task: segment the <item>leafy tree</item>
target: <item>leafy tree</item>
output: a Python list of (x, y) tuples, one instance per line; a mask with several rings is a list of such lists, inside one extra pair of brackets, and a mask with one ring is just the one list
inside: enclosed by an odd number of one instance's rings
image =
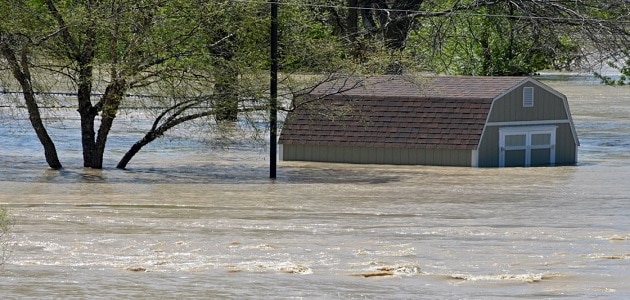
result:
[[(125, 94), (131, 89), (146, 88), (158, 81), (175, 73), (179, 66), (173, 62), (189, 54), (195, 43), (194, 34), (199, 30), (197, 24), (192, 24), (186, 16), (195, 8), (186, 4), (154, 0), (128, 1), (29, 1), (1, 1), (5, 13), (15, 18), (3, 23), (2, 34), (2, 52), (12, 69), (14, 76), (21, 84), (34, 128), (46, 150), (50, 168), (60, 168), (61, 164), (56, 159), (53, 142), (43, 134), (43, 125), (37, 113), (37, 98), (29, 99), (37, 84), (31, 73), (44, 70), (61, 75), (77, 92), (77, 106), (81, 121), (81, 131), (84, 167), (102, 168), (103, 156), (109, 132), (118, 113)], [(93, 99), (96, 89), (103, 89), (102, 96)]]
[(29, 3), (20, 2), (11, 4), (4, 2), (0, 2), (0, 9), (5, 12), (11, 12), (14, 14), (4, 14), (5, 18), (11, 16), (14, 18), (10, 19), (5, 19), (0, 22), (0, 52), (5, 59), (9, 69), (12, 74), (18, 82), (24, 94), (24, 99), (29, 115), (29, 119), (39, 139), (43, 146), (46, 160), (50, 167), (54, 169), (58, 169), (62, 167), (58, 157), (56, 149), (44, 125), (40, 114), (39, 105), (35, 95), (36, 90), (33, 84), (34, 79), (32, 75), (30, 63), (31, 45), (35, 42), (28, 38), (29, 33), (36, 30), (36, 26), (31, 26), (36, 22), (26, 22), (18, 27), (11, 34), (9, 30), (21, 21), (30, 16), (26, 12), (30, 7)]
[[(268, 74), (260, 71), (268, 69), (268, 4), (258, 2), (159, 0), (76, 1), (66, 0), (2, 0), (0, 6), (6, 13), (0, 29), (2, 36), (0, 49), (14, 76), (21, 84), (34, 128), (46, 150), (47, 163), (53, 168), (61, 168), (52, 140), (47, 136), (39, 107), (43, 100), (37, 92), (50, 90), (45, 81), (55, 77), (54, 86), (70, 87), (76, 90), (76, 106), (80, 117), (84, 167), (102, 168), (104, 152), (109, 132), (122, 107), (139, 107), (151, 114), (143, 102), (125, 95), (136, 93), (159, 96), (153, 99), (153, 124), (122, 158), (117, 167), (125, 168), (133, 156), (144, 146), (163, 135), (172, 128), (196, 119), (213, 116), (217, 122), (236, 120), (238, 114), (245, 112), (256, 114), (266, 109)], [(330, 37), (330, 29), (317, 20), (317, 13), (305, 6), (293, 5), (282, 9), (281, 20), (282, 55), (280, 65), (286, 76), (280, 81), (289, 93), (299, 90), (305, 81), (290, 79), (291, 73), (301, 71), (335, 72), (344, 68), (340, 43)]]
[(619, 71), (620, 73), (619, 78), (616, 79), (610, 76), (607, 76), (597, 72), (594, 72), (594, 76), (600, 79), (603, 84), (610, 85), (626, 85), (630, 84), (630, 50), (623, 51), (625, 57), (621, 59), (625, 62), (621, 63), (611, 61), (607, 62), (608, 66)]
[[(170, 128), (203, 116), (214, 115), (217, 121), (233, 121), (241, 118), (256, 134), (261, 130), (257, 124), (267, 116), (260, 115), (269, 109), (269, 79), (267, 71), (269, 67), (269, 6), (265, 3), (242, 3), (227, 0), (207, 3), (202, 7), (198, 7), (200, 13), (193, 17), (204, 28), (203, 39), (208, 41), (190, 61), (189, 67), (195, 76), (185, 80), (161, 81), (161, 87), (170, 89), (167, 93), (186, 100), (180, 101), (157, 113), (154, 124), (144, 137), (134, 144), (117, 165), (118, 168), (125, 168), (133, 156), (144, 146), (162, 135)], [(283, 99), (289, 99), (321, 81), (317, 76), (301, 76), (305, 73), (316, 72), (326, 75), (338, 72), (353, 72), (354, 64), (344, 61), (343, 46), (339, 41), (333, 38), (331, 29), (318, 21), (319, 13), (306, 6), (298, 5), (286, 5), (280, 11), (280, 49), (279, 66), (281, 70), (280, 86), (284, 93), (279, 96)], [(211, 110), (198, 109), (202, 103), (210, 103)], [(225, 128), (219, 123), (219, 128)]]
[[(505, 2), (501, 5), (490, 5), (476, 9), (474, 13), (457, 15), (453, 16), (446, 25), (438, 26), (430, 26), (436, 30), (429, 33), (424, 39), (435, 42), (434, 36), (446, 36), (443, 40), (438, 41), (436, 52), (431, 54), (438, 57), (433, 61), (443, 63), (432, 66), (435, 70), (446, 72), (454, 72), (459, 74), (492, 76), (493, 75), (527, 75), (554, 65), (569, 65), (573, 62), (559, 60), (570, 60), (572, 56), (562, 59), (559, 54), (577, 52), (577, 46), (568, 38), (564, 35), (557, 36), (544, 26), (532, 26), (531, 19), (523, 17), (514, 3)], [(428, 33), (419, 33), (415, 38), (423, 38), (418, 35)], [(417, 49), (421, 49), (424, 44), (419, 44)], [(412, 55), (422, 54), (421, 50)], [(443, 20), (432, 20), (439, 23)]]
[(619, 55), (630, 43), (630, 35), (627, 25), (630, 17), (630, 6), (623, 1), (613, 0), (598, 1), (590, 0), (542, 1), (526, 0), (499, 0), (495, 1), (457, 0), (438, 1), (430, 0), (401, 1), (395, 0), (323, 0), (327, 5), (330, 17), (329, 22), (338, 28), (336, 32), (353, 45), (355, 55), (360, 56), (374, 48), (363, 46), (361, 42), (368, 38), (381, 39), (391, 55), (389, 73), (399, 73), (413, 65), (431, 71), (464, 74), (493, 75), (505, 75), (528, 74), (546, 68), (572, 68), (597, 53), (602, 58)]
[[(2, 23), (0, 51), (21, 85), (33, 125), (46, 151), (47, 160), (51, 168), (61, 168), (52, 140), (48, 138), (38, 105), (44, 100), (36, 96), (38, 91), (49, 89), (41, 82), (51, 75), (62, 75), (56, 84), (76, 89), (77, 109), (80, 115), (84, 167), (102, 168), (104, 152), (109, 132), (122, 106), (141, 107), (145, 104), (125, 96), (130, 93), (139, 93), (164, 96), (162, 102), (153, 104), (164, 108), (156, 113), (156, 120), (143, 139), (136, 143), (118, 165), (123, 168), (141, 147), (161, 136), (168, 130), (187, 121), (215, 115), (217, 121), (234, 119), (233, 109), (241, 87), (237, 77), (247, 63), (250, 68), (260, 67), (256, 62), (261, 56), (245, 59), (244, 55), (260, 51), (240, 51), (241, 39), (255, 40), (264, 27), (254, 23), (265, 21), (255, 18), (262, 4), (235, 4), (231, 1), (166, 1), (162, 0), (82, 1), (23, 0), (0, 2), (1, 8), (14, 18)], [(233, 25), (232, 21), (240, 18), (249, 22), (247, 27)]]
[[(628, 34), (623, 27), (623, 23), (608, 22), (601, 26), (599, 16), (594, 10), (601, 11), (601, 7), (593, 6), (591, 11), (583, 10), (590, 6), (585, 2), (579, 4), (583, 6), (574, 7), (575, 3), (537, 3), (526, 1), (506, 1), (478, 8), (473, 13), (453, 16), (462, 24), (467, 24), (464, 28), (460, 26), (455, 27), (457, 39), (447, 42), (453, 45), (450, 51), (443, 52), (456, 58), (448, 58), (455, 62), (455, 73), (486, 75), (527, 75), (543, 69), (570, 69), (576, 67), (584, 60), (590, 57), (592, 52), (596, 51), (604, 55), (613, 55), (623, 49), (624, 40), (628, 41)], [(608, 34), (608, 30), (619, 32), (619, 36)], [(462, 53), (460, 49), (466, 49), (467, 53)]]
[[(387, 54), (389, 62), (382, 72), (392, 74), (400, 74), (403, 70), (403, 64), (400, 60), (400, 53), (405, 47), (408, 34), (417, 24), (413, 14), (422, 7), (424, 0), (416, 0), (412, 1), (402, 0), (348, 0), (346, 1), (326, 1), (330, 6), (325, 6), (329, 15), (326, 20), (335, 27), (335, 32), (347, 43), (351, 46), (350, 52), (352, 56), (362, 62), (377, 52), (377, 56), (382, 58), (382, 54)], [(334, 4), (340, 5), (338, 9)]]

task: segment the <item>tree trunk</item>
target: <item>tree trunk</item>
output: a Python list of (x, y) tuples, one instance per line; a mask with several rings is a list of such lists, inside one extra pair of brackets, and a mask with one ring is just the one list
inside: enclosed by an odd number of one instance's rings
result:
[(233, 56), (237, 46), (236, 36), (232, 35), (223, 42), (210, 49), (217, 57), (215, 64), (214, 76), (215, 80), (214, 89), (214, 104), (215, 118), (217, 122), (226, 121), (233, 122), (237, 121), (238, 115), (238, 71), (234, 66)]
[(358, 0), (349, 0), (347, 1), (349, 9), (348, 8), (348, 13), (346, 21), (346, 31), (345, 35), (348, 36), (350, 41), (353, 42), (356, 40), (358, 32), (358, 9), (355, 7), (358, 7)]
[(94, 156), (89, 167), (98, 169), (102, 169), (104, 153), (106, 146), (107, 138), (117, 114), (124, 93), (126, 89), (126, 82), (123, 80), (116, 80), (108, 85), (101, 101), (103, 103), (102, 108), (100, 124), (97, 137), (96, 138), (94, 152)]
[(146, 134), (144, 138), (137, 142), (127, 151), (123, 157), (119, 162), (115, 168), (121, 169), (125, 169), (133, 157), (145, 146), (154, 140), (158, 137), (152, 130)]
[[(362, 3), (364, 10), (362, 10), (362, 16), (364, 27), (369, 31), (376, 31), (377, 27), (383, 39), (386, 48), (391, 51), (392, 57), (396, 57), (400, 52), (404, 50), (406, 41), (409, 33), (413, 27), (414, 21), (413, 13), (421, 8), (423, 0), (397, 0), (388, 5), (389, 2), (384, 0), (363, 0)], [(404, 66), (402, 62), (393, 60), (386, 68), (385, 72), (389, 74), (402, 74)]]
[(494, 66), (489, 40), (489, 34), (485, 29), (481, 34), (479, 41), (482, 49), (482, 76), (489, 76), (493, 75), (495, 67), (494, 69), (493, 64)]
[(61, 169), (62, 166), (58, 158), (57, 152), (54, 143), (48, 134), (46, 129), (42, 121), (38, 105), (35, 98), (30, 76), (26, 52), (26, 48), (23, 49), (20, 62), (19, 63), (14, 51), (5, 43), (2, 43), (0, 48), (3, 55), (8, 62), (13, 75), (20, 85), (22, 89), (25, 101), (29, 115), (29, 119), (34, 130), (44, 149), (45, 158), (50, 168), (55, 169)]
[(79, 71), (78, 94), (78, 111), (80, 116), (81, 130), (81, 135), (84, 167), (93, 167), (99, 163), (96, 157), (95, 131), (94, 124), (98, 111), (91, 103), (92, 71), (92, 67), (88, 65), (82, 67)]
[[(188, 103), (181, 103), (167, 109), (158, 116), (154, 122), (153, 127), (146, 133), (144, 137), (133, 145), (118, 163), (117, 168), (122, 169), (126, 168), (131, 159), (145, 146), (159, 137), (172, 128), (185, 122), (204, 117), (210, 116), (214, 114), (213, 110), (204, 111), (182, 116), (188, 109), (195, 106), (198, 102), (193, 101)], [(160, 126), (159, 123), (166, 117), (166, 120)]]

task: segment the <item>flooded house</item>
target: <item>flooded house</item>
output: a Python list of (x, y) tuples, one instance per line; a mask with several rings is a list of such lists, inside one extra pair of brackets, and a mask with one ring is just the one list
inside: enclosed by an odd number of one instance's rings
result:
[(343, 78), (321, 84), (298, 102), (295, 109), (288, 114), (279, 139), (280, 160), (375, 164), (431, 165), (446, 166), (497, 167), (568, 165), (576, 163), (579, 143), (566, 98), (563, 94), (530, 77), (482, 77), (448, 76), (424, 77), (380, 76), (362, 79)]

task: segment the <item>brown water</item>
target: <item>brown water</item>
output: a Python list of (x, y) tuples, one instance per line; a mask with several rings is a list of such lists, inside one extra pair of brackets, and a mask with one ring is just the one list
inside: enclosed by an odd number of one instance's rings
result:
[[(0, 299), (46, 298), (57, 299), (136, 298), (176, 298), (383, 299), (630, 298), (630, 88), (611, 88), (579, 82), (548, 82), (568, 96), (581, 144), (578, 166), (559, 167), (487, 169), (441, 167), (357, 165), (281, 162), (276, 181), (267, 180), (267, 163), (264, 152), (239, 143), (228, 151), (207, 147), (197, 141), (178, 138), (153, 144), (131, 163), (130, 170), (82, 170), (74, 118), (57, 122), (53, 131), (66, 167), (62, 172), (47, 170), (27, 122), (7, 120), (8, 109), (0, 113), (0, 205), (8, 208), (15, 219), (12, 254), (0, 270)], [(112, 167), (128, 145), (140, 136), (125, 136), (123, 127), (112, 135), (107, 163)]]

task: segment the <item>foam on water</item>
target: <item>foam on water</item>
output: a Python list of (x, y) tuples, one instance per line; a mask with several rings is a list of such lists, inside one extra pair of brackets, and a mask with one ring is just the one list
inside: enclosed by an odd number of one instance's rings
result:
[(456, 274), (448, 275), (448, 278), (457, 280), (474, 281), (518, 281), (530, 283), (541, 282), (539, 281), (546, 280), (555, 278), (563, 276), (560, 274), (555, 273), (541, 274), (533, 274), (529, 273), (527, 274), (509, 274), (487, 275)]

